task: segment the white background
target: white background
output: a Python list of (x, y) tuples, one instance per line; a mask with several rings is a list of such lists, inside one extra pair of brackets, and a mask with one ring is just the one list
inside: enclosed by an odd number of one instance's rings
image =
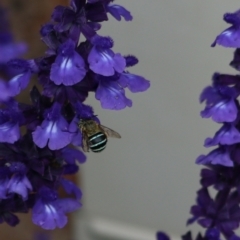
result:
[(228, 66), (232, 58), (233, 49), (224, 49), (220, 47), (213, 48), (209, 47), (217, 35), (228, 26), (222, 21), (222, 17), (225, 12), (231, 12), (240, 8), (240, 2), (236, 0), (124, 0), (116, 2), (128, 8), (134, 17), (132, 22), (117, 22), (111, 17), (109, 23), (103, 23), (103, 28), (100, 34), (105, 36), (109, 34), (115, 41), (114, 51), (124, 54), (132, 54), (137, 56), (141, 62), (129, 71), (143, 76), (151, 81), (151, 87), (147, 92), (136, 94), (127, 92), (127, 96), (133, 100), (133, 107), (120, 111), (103, 110), (93, 94), (87, 103), (94, 106), (95, 112), (101, 120), (102, 124), (116, 130), (122, 135), (122, 139), (110, 139), (106, 150), (101, 154), (89, 153), (87, 162), (81, 167), (81, 174), (84, 197), (83, 202), (83, 208), (88, 214), (122, 221), (128, 224), (135, 224), (152, 229), (163, 230), (180, 235), (187, 231), (185, 224), (189, 214), (190, 206), (195, 203), (196, 192), (199, 188), (199, 173), (202, 166), (195, 165), (195, 160), (198, 155), (209, 152), (203, 146), (204, 138), (212, 136), (219, 126), (208, 119), (202, 119), (198, 113), (205, 107), (198, 102), (199, 95), (203, 88), (211, 83), (211, 77), (214, 71), (218, 71), (226, 73), (237, 73)]

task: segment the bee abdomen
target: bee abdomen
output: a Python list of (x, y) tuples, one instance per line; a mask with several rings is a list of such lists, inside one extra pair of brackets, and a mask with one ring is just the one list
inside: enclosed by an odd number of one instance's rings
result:
[(100, 132), (97, 133), (89, 137), (89, 145), (90, 149), (94, 152), (99, 152), (105, 149), (107, 142), (107, 137), (104, 133)]

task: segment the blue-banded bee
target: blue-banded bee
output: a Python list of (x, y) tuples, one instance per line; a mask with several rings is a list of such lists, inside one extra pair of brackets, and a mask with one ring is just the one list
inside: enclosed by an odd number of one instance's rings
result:
[(91, 119), (81, 119), (78, 125), (82, 133), (82, 137), (83, 149), (84, 152), (89, 152), (89, 148), (94, 152), (100, 152), (104, 150), (106, 146), (108, 139), (108, 137), (121, 138), (120, 134), (111, 129), (108, 128), (102, 125)]

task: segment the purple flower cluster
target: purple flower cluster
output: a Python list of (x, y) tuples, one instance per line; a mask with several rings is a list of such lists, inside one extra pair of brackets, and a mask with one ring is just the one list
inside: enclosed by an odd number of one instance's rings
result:
[[(126, 87), (133, 93), (145, 91), (150, 87), (149, 81), (142, 77), (129, 72), (125, 69), (138, 63), (137, 58), (131, 55), (123, 56), (119, 53), (115, 53), (113, 49), (114, 42), (110, 37), (100, 36), (97, 32), (101, 27), (101, 22), (108, 20), (108, 13), (119, 21), (123, 18), (127, 21), (133, 20), (130, 12), (123, 7), (112, 3), (112, 0), (72, 0), (69, 6), (57, 6), (52, 13), (51, 22), (44, 25), (40, 31), (41, 39), (47, 45), (47, 50), (41, 58), (27, 60), (16, 59), (25, 49), (24, 45), (14, 43), (5, 22), (4, 11), (0, 11), (0, 64), (3, 63), (4, 67), (1, 71), (3, 77), (0, 80), (0, 183), (0, 222), (5, 222), (14, 227), (19, 221), (15, 213), (23, 213), (32, 210), (32, 221), (45, 229), (63, 228), (67, 222), (67, 213), (74, 211), (81, 206), (81, 191), (74, 183), (66, 179), (64, 175), (75, 174), (79, 169), (78, 163), (85, 163), (86, 157), (79, 148), (82, 144), (82, 133), (79, 127), (79, 121), (83, 119), (94, 119), (99, 122), (90, 106), (84, 104), (89, 92), (95, 92), (96, 99), (100, 101), (102, 107), (106, 109), (119, 110), (132, 106), (132, 101), (125, 96)], [(27, 87), (33, 75), (37, 75), (38, 83), (30, 92), (31, 104), (22, 104), (14, 98)], [(58, 192), (59, 186), (64, 189), (69, 198), (60, 198)]]
[[(195, 240), (220, 240), (224, 238), (228, 240), (240, 240), (240, 237), (235, 234), (235, 230), (239, 227), (240, 221), (240, 106), (238, 98), (240, 94), (240, 74), (235, 75), (215, 73), (212, 78), (212, 84), (204, 89), (200, 96), (200, 102), (205, 102), (206, 106), (200, 115), (204, 118), (211, 118), (215, 122), (221, 124), (220, 129), (216, 132), (214, 136), (207, 138), (204, 143), (204, 147), (216, 147), (206, 155), (201, 155), (196, 159), (196, 163), (205, 166), (201, 171), (201, 188), (197, 193), (196, 204), (190, 208), (192, 216), (186, 223), (189, 224), (196, 222), (201, 226), (206, 229), (205, 236), (199, 234)], [(236, 48), (233, 59), (229, 65), (238, 71), (240, 70), (240, 10), (233, 13), (226, 13), (223, 18), (228, 23), (233, 25), (217, 36), (211, 47), (219, 45), (226, 47)], [(157, 240), (169, 240), (169, 237), (162, 232), (157, 232)], [(193, 240), (190, 232), (183, 236), (181, 240)]]

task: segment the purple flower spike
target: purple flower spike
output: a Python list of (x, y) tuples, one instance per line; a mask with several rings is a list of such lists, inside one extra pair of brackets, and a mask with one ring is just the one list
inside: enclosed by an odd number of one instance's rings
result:
[(233, 124), (229, 124), (225, 123), (221, 128), (215, 135), (213, 138), (207, 138), (205, 141), (204, 145), (205, 147), (209, 147), (214, 146), (220, 144), (225, 145), (229, 145), (233, 144), (238, 143), (240, 142), (240, 132), (237, 130)]
[(125, 92), (123, 88), (119, 85), (117, 81), (111, 81), (111, 80), (106, 78), (106, 79), (101, 79), (95, 95), (96, 99), (100, 101), (101, 103), (102, 108), (106, 109), (115, 110), (120, 110), (125, 108), (126, 107), (131, 107), (132, 105), (132, 101), (125, 96)]
[(51, 69), (50, 78), (54, 83), (58, 85), (62, 84), (66, 86), (70, 86), (75, 84), (79, 82), (83, 79), (86, 74), (85, 64), (83, 58), (73, 49), (75, 49), (75, 45), (73, 41), (69, 40), (61, 46), (59, 50), (59, 53), (55, 61), (52, 65)]
[(112, 4), (113, 5), (108, 5), (107, 7), (108, 11), (116, 20), (120, 21), (122, 16), (125, 20), (126, 21), (131, 21), (133, 18), (131, 14), (128, 10), (121, 6), (120, 5)]
[(122, 73), (119, 80), (120, 85), (125, 88), (126, 87), (128, 87), (129, 90), (134, 93), (138, 92), (142, 92), (147, 90), (150, 86), (150, 82), (143, 77), (136, 75), (128, 73)]
[(206, 165), (211, 164), (215, 165), (217, 164), (228, 167), (233, 167), (234, 165), (234, 164), (230, 157), (229, 149), (226, 147), (220, 147), (212, 151), (207, 155), (201, 155), (196, 159), (196, 163), (198, 164), (202, 164)]
[(56, 193), (48, 188), (44, 187), (42, 187), (39, 192), (39, 194), (38, 199), (33, 207), (32, 212), (32, 221), (37, 225), (43, 228), (43, 229), (52, 230), (56, 228), (62, 228), (66, 225), (67, 221), (66, 213), (74, 211), (78, 209), (81, 205), (80, 203), (75, 200), (71, 199), (58, 199)]
[(99, 36), (97, 44), (92, 47), (92, 48), (89, 54), (88, 59), (90, 69), (94, 72), (101, 75), (106, 76), (111, 76), (115, 74), (115, 71), (119, 73), (123, 72), (126, 66), (126, 62), (125, 58), (118, 53), (115, 54), (110, 48), (104, 47), (102, 45), (102, 41), (100, 37)]
[(219, 35), (217, 36), (215, 40), (212, 44), (211, 46), (213, 47), (217, 45), (217, 44), (222, 46), (224, 47), (239, 48), (240, 46), (240, 18), (239, 16), (240, 10), (239, 10), (234, 13), (228, 13), (224, 15), (224, 19), (227, 23), (232, 24), (232, 26), (225, 30)]
[(70, 144), (72, 137), (71, 133), (68, 132), (68, 123), (60, 113), (61, 107), (58, 103), (55, 103), (52, 108), (48, 111), (47, 115), (41, 126), (38, 126), (36, 130), (32, 133), (33, 137), (33, 140), (38, 147), (43, 148), (48, 144), (48, 146), (51, 150), (55, 150), (60, 149)]
[(206, 100), (206, 105), (205, 109), (201, 112), (201, 116), (205, 118), (213, 117), (212, 118), (213, 120), (217, 122), (232, 122), (236, 119), (238, 110), (237, 111), (237, 107), (235, 103), (235, 98), (237, 97), (237, 93), (234, 88), (226, 87), (227, 86), (217, 87), (215, 88), (210, 86), (204, 89), (200, 97), (200, 102), (202, 102)]

